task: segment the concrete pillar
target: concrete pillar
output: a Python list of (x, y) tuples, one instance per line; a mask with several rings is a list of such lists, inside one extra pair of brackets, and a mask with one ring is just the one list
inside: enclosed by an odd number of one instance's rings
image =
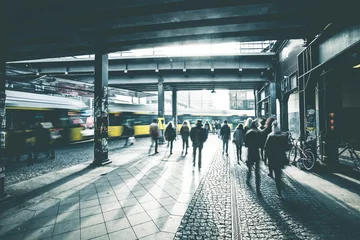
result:
[(109, 121), (108, 108), (108, 55), (97, 49), (95, 52), (95, 85), (94, 108), (94, 120), (95, 128), (94, 151), (94, 159), (93, 164), (100, 166), (111, 163), (111, 162), (108, 158), (108, 125)]
[[(165, 100), (164, 91), (164, 81), (163, 77), (159, 77), (158, 80), (158, 109), (159, 127), (160, 134), (159, 139), (159, 144), (163, 144), (165, 143), (164, 132), (165, 119), (164, 120), (165, 114)], [(164, 122), (160, 122), (163, 121), (164, 121)]]
[(269, 91), (270, 95), (269, 104), (270, 105), (268, 115), (276, 117), (276, 83), (275, 81), (271, 81), (269, 85)]
[(6, 120), (5, 101), (6, 97), (5, 93), (6, 71), (6, 63), (4, 55), (5, 55), (5, 51), (1, 51), (0, 54), (0, 198), (5, 195), (5, 158), (4, 160), (5, 142)]
[(177, 130), (177, 90), (172, 90), (172, 116), (174, 124), (175, 129)]

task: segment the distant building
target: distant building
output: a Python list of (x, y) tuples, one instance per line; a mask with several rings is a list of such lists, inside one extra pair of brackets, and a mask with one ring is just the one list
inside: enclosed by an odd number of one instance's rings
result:
[(251, 110), (255, 108), (255, 104), (253, 92), (252, 91), (244, 90), (230, 90), (229, 93), (229, 102), (230, 110)]

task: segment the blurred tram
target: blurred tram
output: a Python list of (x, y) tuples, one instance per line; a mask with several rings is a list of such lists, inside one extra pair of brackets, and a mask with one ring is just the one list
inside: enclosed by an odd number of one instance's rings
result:
[[(34, 146), (36, 140), (34, 136), (35, 126), (37, 122), (41, 122), (43, 126), (49, 127), (51, 133), (58, 144), (67, 144), (80, 141), (93, 139), (94, 133), (94, 129), (93, 111), (81, 100), (59, 96), (54, 96), (23, 92), (13, 91), (6, 91), (7, 96), (6, 101), (6, 146), (7, 152), (17, 152), (21, 149), (28, 149)], [(128, 104), (109, 104), (109, 129), (108, 127), (109, 138), (123, 137), (123, 130), (125, 125), (131, 126), (134, 130), (135, 136), (145, 136), (149, 134), (149, 125), (154, 118), (158, 118), (157, 107), (152, 105)], [(204, 125), (207, 120), (211, 124), (212, 120), (222, 122), (226, 119), (233, 130), (239, 122), (243, 122), (249, 117), (254, 117), (254, 110), (230, 110), (226, 111), (220, 110), (207, 110), (183, 108), (178, 108), (177, 129), (180, 130), (181, 125), (184, 121), (188, 121), (193, 127), (198, 119), (202, 119)], [(176, 121), (172, 117), (172, 112), (171, 108), (166, 108), (165, 117), (165, 123), (172, 121)]]
[[(117, 137), (122, 135), (123, 129), (123, 125), (131, 123), (129, 124), (134, 127), (135, 136), (149, 135), (149, 129), (148, 127), (154, 118), (158, 118), (157, 106), (152, 105), (130, 104), (111, 104), (109, 107), (109, 137)], [(171, 121), (177, 122), (177, 130), (180, 131), (181, 126), (184, 121), (188, 121), (193, 126), (195, 125), (197, 120), (201, 119), (204, 125), (207, 120), (211, 124), (213, 120), (217, 120), (221, 123), (225, 120), (227, 120), (232, 130), (240, 123), (243, 123), (248, 117), (254, 118), (255, 112), (254, 110), (209, 110), (185, 108), (179, 108), (178, 111), (177, 121), (172, 118), (172, 110), (171, 107), (165, 109), (165, 122), (167, 123)]]

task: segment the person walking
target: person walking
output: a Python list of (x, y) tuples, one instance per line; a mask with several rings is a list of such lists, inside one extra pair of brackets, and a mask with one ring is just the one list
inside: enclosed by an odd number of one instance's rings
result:
[[(124, 124), (123, 136), (125, 136), (126, 137), (124, 147), (126, 147), (129, 141), (130, 140), (132, 139), (129, 139), (134, 137), (134, 130), (129, 122), (125, 125)], [(134, 144), (132, 143), (134, 142), (130, 141), (130, 146)]]
[(215, 124), (216, 130), (217, 136), (218, 134), (218, 138), (220, 138), (220, 133), (221, 125), (218, 119)]
[(207, 135), (210, 131), (210, 124), (207, 120), (204, 126), (205, 129), (207, 133)]
[(234, 132), (233, 136), (234, 142), (236, 146), (237, 154), (237, 160), (238, 164), (240, 164), (240, 160), (242, 160), (242, 149), (244, 138), (244, 132), (243, 125), (241, 124), (239, 124)]
[(231, 132), (230, 128), (227, 123), (228, 123), (227, 120), (224, 120), (224, 123), (222, 127), (221, 126), (220, 134), (221, 138), (223, 141), (223, 149), (222, 154), (224, 154), (225, 149), (226, 151), (226, 156), (228, 156), (228, 143), (231, 137)]
[(170, 155), (174, 154), (172, 153), (173, 147), (173, 141), (175, 140), (176, 136), (176, 132), (174, 126), (173, 128), (173, 123), (170, 121), (167, 126), (165, 130), (165, 136), (166, 140), (170, 143)]
[(158, 121), (157, 119), (153, 119), (153, 121), (150, 125), (149, 127), (149, 131), (152, 143), (151, 141), (151, 143), (148, 154), (150, 155), (151, 154), (151, 150), (155, 142), (155, 154), (159, 153), (158, 150), (158, 144), (159, 132)]
[(281, 182), (282, 170), (284, 167), (287, 160), (286, 154), (287, 142), (288, 137), (287, 134), (282, 134), (278, 126), (277, 125), (276, 120), (274, 123), (273, 121), (272, 132), (268, 135), (267, 139), (265, 143), (265, 150), (267, 154), (269, 160), (268, 163), (272, 170), (274, 171), (275, 175), (275, 180), (277, 191), (278, 197), (282, 198), (281, 187)]
[[(272, 124), (275, 120), (276, 119), (272, 117), (268, 117), (270, 118), (267, 118), (263, 128), (259, 127), (258, 130), (260, 134), (261, 144), (260, 142), (261, 152), (261, 156), (262, 160), (266, 165), (267, 163), (267, 154), (266, 149), (264, 152), (264, 147), (266, 140), (268, 136), (272, 131)], [(273, 172), (271, 168), (272, 167), (268, 165), (269, 172), (268, 176), (271, 177), (273, 177)]]
[(257, 129), (256, 123), (253, 121), (251, 125), (251, 127), (245, 135), (245, 145), (247, 146), (248, 150), (247, 162), (246, 162), (248, 169), (247, 178), (246, 182), (249, 186), (250, 182), (252, 169), (255, 163), (255, 173), (256, 191), (258, 196), (261, 196), (260, 185), (260, 157), (259, 152), (260, 142), (259, 133)]
[(195, 127), (192, 127), (190, 133), (190, 137), (193, 144), (193, 166), (195, 166), (196, 156), (196, 150), (199, 149), (198, 163), (198, 167), (201, 168), (201, 153), (203, 146), (204, 143), (207, 139), (206, 129), (202, 128), (202, 121), (200, 120), (198, 120)]
[(188, 152), (189, 140), (190, 133), (190, 129), (186, 121), (184, 121), (182, 126), (180, 130), (180, 134), (182, 138), (183, 143), (182, 146), (182, 155), (184, 151), (185, 148), (185, 154), (189, 153)]

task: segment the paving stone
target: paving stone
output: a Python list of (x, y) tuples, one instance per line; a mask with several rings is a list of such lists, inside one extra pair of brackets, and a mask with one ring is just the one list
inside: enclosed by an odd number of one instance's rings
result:
[(122, 218), (126, 216), (124, 211), (122, 210), (124, 209), (116, 209), (111, 211), (105, 212), (103, 214), (105, 222), (106, 221), (108, 221), (116, 219)]
[(73, 220), (61, 222), (55, 224), (54, 235), (60, 234), (72, 231), (79, 229), (80, 229), (80, 221), (79, 219), (75, 219)]
[(139, 204), (138, 200), (134, 197), (129, 197), (131, 198), (124, 199), (120, 201), (120, 203), (123, 208), (136, 205)]
[(107, 230), (109, 233), (118, 231), (119, 230), (127, 228), (131, 226), (127, 218), (126, 217), (122, 217), (124, 218), (116, 219), (111, 221), (107, 221), (106, 224)]
[(147, 211), (148, 214), (153, 220), (156, 219), (168, 216), (171, 214), (164, 208), (162, 207), (160, 208), (158, 208)]
[(51, 237), (54, 229), (54, 225), (49, 225), (51, 226), (48, 226), (32, 230), (30, 230), (26, 231), (24, 238), (25, 239), (23, 240), (45, 239), (43, 238)]
[(162, 207), (162, 206), (158, 201), (154, 200), (155, 201), (146, 202), (141, 204), (142, 207), (147, 211), (158, 208)]
[(130, 227), (116, 232), (110, 233), (109, 236), (110, 240), (133, 240), (137, 239), (137, 238), (132, 228)]
[(81, 239), (84, 240), (91, 239), (97, 237), (102, 236), (108, 233), (107, 232), (104, 222), (100, 224), (84, 228), (81, 228)]
[(101, 207), (99, 206), (94, 206), (96, 207), (91, 207), (83, 209), (80, 210), (80, 217), (82, 217), (98, 214), (102, 212)]
[(151, 221), (149, 222), (144, 223), (134, 226), (133, 225), (133, 229), (138, 239), (139, 238), (145, 237), (152, 234), (159, 232), (159, 230), (155, 224)]
[(77, 230), (61, 234), (57, 235), (54, 235), (52, 238), (52, 240), (79, 240), (81, 239), (80, 234), (80, 230), (81, 229)]
[(97, 214), (95, 215), (88, 216), (86, 217), (82, 217), (80, 220), (81, 224), (81, 228), (88, 227), (94, 225), (98, 225), (96, 224), (102, 223), (104, 222), (103, 215), (101, 214)]
[(127, 217), (129, 221), (132, 226), (140, 224), (146, 222), (151, 221), (151, 219), (146, 212), (142, 212), (142, 213), (131, 215)]
[(160, 240), (170, 240), (174, 239), (175, 234), (173, 233), (163, 232), (159, 232), (154, 234), (153, 234), (146, 237), (140, 238), (140, 240), (155, 240), (153, 239)]
[(60, 214), (58, 214), (56, 218), (56, 222), (60, 222), (72, 220), (81, 218), (80, 217), (80, 210), (76, 210), (74, 211), (67, 212)]
[(4, 219), (1, 219), (0, 222), (0, 226), (12, 224), (22, 222), (28, 221), (32, 219), (35, 214), (35, 211), (33, 210), (22, 210), (22, 211), (14, 215), (9, 216)]
[(82, 209), (96, 206), (100, 206), (100, 203), (98, 198), (95, 198), (97, 199), (93, 199), (88, 201), (81, 201), (80, 204), (80, 209)]
[(114, 203), (110, 203), (101, 205), (102, 212), (112, 211), (113, 210), (122, 208), (121, 207), (121, 206), (119, 202), (112, 202)]
[(123, 208), (124, 211), (127, 216), (128, 216), (140, 213), (145, 211), (142, 207), (141, 205), (134, 205), (136, 206), (132, 206)]
[(0, 229), (0, 235), (1, 237), (5, 236), (18, 234), (27, 230), (29, 225), (30, 225), (30, 221), (26, 221), (26, 222), (15, 223), (8, 225), (2, 226)]
[(51, 216), (55, 216), (59, 213), (58, 212), (59, 207), (53, 207), (51, 208), (39, 210), (36, 211), (33, 218), (41, 218)]
[(54, 225), (56, 221), (56, 216), (49, 216), (51, 217), (47, 217), (34, 219), (31, 221), (29, 226), (28, 229), (34, 229), (39, 228), (50, 225)]
[(118, 200), (116, 196), (108, 196), (110, 197), (99, 198), (101, 206), (102, 205), (110, 203), (117, 202), (118, 202)]
[(155, 222), (155, 223), (160, 230), (160, 231), (174, 233), (174, 235), (177, 231), (177, 229), (178, 229), (182, 219), (182, 217), (174, 216), (168, 216), (166, 217), (159, 218), (153, 221)]

